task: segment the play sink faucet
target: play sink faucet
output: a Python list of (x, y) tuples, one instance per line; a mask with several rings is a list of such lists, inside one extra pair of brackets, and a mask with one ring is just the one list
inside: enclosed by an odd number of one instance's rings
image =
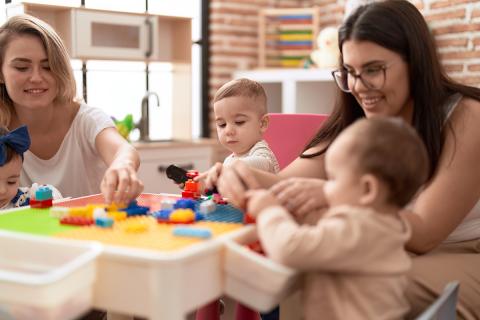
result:
[(150, 140), (149, 133), (149, 108), (148, 100), (149, 102), (149, 97), (152, 96), (156, 97), (157, 102), (157, 106), (160, 106), (160, 101), (159, 97), (157, 93), (151, 91), (147, 91), (143, 97), (142, 99), (141, 106), (141, 117), (140, 121), (136, 124), (136, 128), (138, 128), (140, 132), (140, 135), (139, 140), (142, 141), (148, 141)]

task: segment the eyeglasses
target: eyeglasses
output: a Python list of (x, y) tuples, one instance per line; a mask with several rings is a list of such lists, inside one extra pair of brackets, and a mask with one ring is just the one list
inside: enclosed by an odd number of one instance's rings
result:
[(386, 69), (392, 65), (381, 65), (369, 66), (361, 71), (358, 75), (354, 71), (350, 71), (344, 68), (332, 71), (332, 75), (337, 85), (342, 91), (347, 92), (351, 92), (354, 87), (358, 78), (366, 88), (373, 90), (379, 90), (384, 86), (386, 78)]

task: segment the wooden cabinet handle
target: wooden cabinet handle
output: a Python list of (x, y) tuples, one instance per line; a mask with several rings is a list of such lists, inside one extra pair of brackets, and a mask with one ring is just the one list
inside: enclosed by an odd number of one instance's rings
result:
[[(192, 170), (194, 168), (194, 164), (192, 163), (188, 163), (181, 165), (176, 165), (179, 167), (185, 170)], [(168, 167), (168, 165), (159, 165), (158, 168), (158, 172), (163, 173), (165, 173)]]
[(149, 17), (145, 20), (145, 24), (147, 28), (148, 37), (147, 40), (147, 50), (145, 53), (145, 57), (148, 58), (152, 55), (153, 51), (153, 26), (151, 21)]

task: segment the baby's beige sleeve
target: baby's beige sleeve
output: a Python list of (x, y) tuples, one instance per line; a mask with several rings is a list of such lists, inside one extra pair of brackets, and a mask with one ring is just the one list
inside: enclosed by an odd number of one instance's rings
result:
[(373, 257), (368, 254), (370, 247), (374, 246), (375, 232), (369, 229), (368, 223), (362, 218), (358, 219), (353, 215), (337, 215), (320, 219), (316, 225), (298, 225), (290, 215), (282, 206), (268, 208), (261, 213), (257, 219), (258, 234), (264, 249), (269, 257), (278, 262), (296, 269), (307, 271), (311, 270), (340, 271), (357, 270), (371, 263)]

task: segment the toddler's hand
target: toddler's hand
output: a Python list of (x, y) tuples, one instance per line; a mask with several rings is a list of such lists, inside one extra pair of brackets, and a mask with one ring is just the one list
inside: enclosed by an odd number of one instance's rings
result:
[(136, 171), (131, 163), (124, 162), (122, 163), (113, 163), (106, 171), (102, 181), (100, 189), (105, 198), (105, 202), (109, 204), (113, 202), (127, 204), (138, 196), (143, 191), (144, 185), (138, 178)]
[(316, 211), (327, 207), (323, 192), (323, 188), (325, 181), (320, 179), (306, 178), (290, 178), (281, 181), (271, 187), (270, 190), (276, 197), (281, 204), (293, 215), (300, 218), (312, 211)]
[(260, 213), (262, 211), (266, 208), (271, 206), (280, 205), (278, 201), (270, 191), (263, 189), (259, 189), (255, 190), (251, 190), (247, 191), (245, 195), (247, 199), (247, 213), (253, 217), (257, 217)]
[(207, 171), (200, 174), (196, 177), (195, 176), (194, 181), (198, 181), (202, 182), (204, 189), (213, 189), (217, 184), (218, 179), (222, 171), (223, 166), (222, 163), (217, 162), (214, 166), (213, 166)]

